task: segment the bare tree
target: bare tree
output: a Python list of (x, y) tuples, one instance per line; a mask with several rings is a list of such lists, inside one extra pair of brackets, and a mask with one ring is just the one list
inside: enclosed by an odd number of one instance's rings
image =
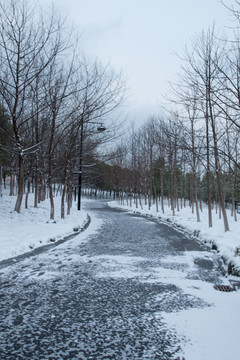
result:
[[(208, 186), (210, 190), (210, 148), (212, 148), (214, 159), (214, 165), (218, 189), (218, 195), (223, 217), (225, 231), (229, 231), (229, 227), (225, 207), (224, 194), (222, 182), (221, 166), (219, 150), (220, 150), (220, 141), (222, 134), (222, 112), (216, 104), (218, 96), (221, 90), (221, 74), (219, 69), (223, 67), (225, 60), (222, 42), (216, 38), (214, 26), (206, 32), (203, 32), (192, 41), (192, 49), (185, 52), (185, 65), (182, 67), (183, 71), (182, 81), (181, 85), (183, 90), (178, 90), (177, 94), (181, 100), (192, 104), (192, 109), (196, 108), (201, 113), (206, 125), (206, 155)], [(210, 192), (209, 190), (208, 200), (209, 212), (209, 226), (212, 226)], [(195, 90), (192, 94), (188, 92), (189, 87)], [(197, 105), (195, 100), (193, 99), (197, 99)]]
[(29, 2), (22, 0), (7, 0), (0, 3), (0, 95), (10, 117), (14, 134), (14, 146), (13, 151), (18, 155), (18, 193), (15, 210), (20, 213), (23, 194), (24, 176), (24, 155), (31, 150), (24, 143), (24, 132), (31, 117), (28, 106), (28, 100), (32, 84), (41, 74), (46, 73), (47, 69), (58, 54), (62, 52), (67, 46), (61, 37), (60, 33), (61, 25), (56, 19), (54, 11), (48, 17), (41, 15), (37, 18), (33, 7), (29, 6)]

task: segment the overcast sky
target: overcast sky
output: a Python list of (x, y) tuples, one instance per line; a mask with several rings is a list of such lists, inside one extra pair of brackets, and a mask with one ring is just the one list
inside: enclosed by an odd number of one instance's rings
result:
[[(157, 113), (159, 109), (157, 103), (163, 100), (163, 93), (167, 92), (168, 86), (168, 81), (174, 81), (179, 70), (181, 62), (176, 53), (180, 54), (185, 45), (190, 42), (191, 37), (205, 29), (215, 21), (217, 26), (221, 27), (229, 25), (230, 15), (219, 0), (83, 0), (54, 0), (55, 6), (63, 15), (67, 15), (70, 22), (72, 21), (81, 34), (81, 43), (85, 53), (91, 56), (97, 57), (104, 63), (110, 63), (117, 71), (122, 70), (124, 76), (128, 78), (128, 91), (129, 95), (125, 111), (130, 119), (141, 121), (150, 115)], [(49, 0), (38, 0), (44, 6), (49, 5)], [(229, 4), (232, 0), (226, 0), (225, 3)]]

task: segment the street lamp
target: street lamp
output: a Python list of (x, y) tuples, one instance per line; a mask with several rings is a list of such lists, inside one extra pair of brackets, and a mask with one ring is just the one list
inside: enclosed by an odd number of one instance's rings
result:
[[(81, 121), (80, 136), (80, 150), (79, 167), (78, 186), (78, 204), (77, 209), (80, 210), (81, 210), (81, 202), (82, 184), (82, 162), (83, 144), (83, 120)], [(106, 128), (101, 122), (101, 124), (93, 122), (95, 123), (92, 123), (91, 121), (91, 124), (98, 124), (97, 131), (97, 132), (101, 133), (105, 131), (106, 129)]]
[(105, 131), (106, 129), (106, 127), (102, 124), (101, 124), (97, 127), (97, 131), (100, 132), (100, 133)]

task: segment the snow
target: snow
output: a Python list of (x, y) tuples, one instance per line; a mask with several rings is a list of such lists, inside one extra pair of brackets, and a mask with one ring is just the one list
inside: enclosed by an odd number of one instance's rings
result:
[[(191, 309), (170, 313), (165, 313), (164, 318), (168, 325), (177, 330), (178, 334), (181, 334), (191, 340), (185, 343), (184, 355), (186, 359), (201, 360), (210, 360), (214, 359), (223, 360), (236, 360), (238, 352), (238, 337), (240, 326), (239, 298), (239, 294), (233, 293), (227, 293), (214, 291), (211, 284), (201, 284), (201, 295), (205, 293), (205, 300), (214, 302), (214, 307), (199, 309)], [(189, 289), (189, 293), (196, 295), (200, 290)]]
[[(189, 280), (185, 274), (175, 270), (166, 269), (166, 272), (162, 269), (154, 269), (159, 282), (168, 284), (169, 282), (179, 287), (186, 293), (202, 300), (211, 305), (207, 308), (189, 309), (176, 312), (167, 312), (159, 314), (159, 317), (163, 317), (170, 328), (176, 330), (178, 334), (189, 340), (184, 343), (184, 355), (186, 359), (203, 360), (222, 359), (235, 360), (238, 352), (238, 336), (240, 328), (239, 292), (224, 292), (216, 291), (211, 283), (207, 283), (199, 280)], [(183, 257), (165, 258), (166, 263), (167, 261), (181, 264), (185, 261), (189, 266), (189, 272), (193, 271), (194, 264), (193, 261), (198, 254), (187, 254)], [(162, 301), (159, 295), (157, 301)], [(227, 279), (223, 280), (227, 285)]]
[[(238, 346), (240, 327), (240, 290), (227, 293), (214, 290), (213, 284), (197, 279), (190, 279), (188, 275), (196, 270), (194, 260), (201, 258), (209, 260), (213, 258), (206, 252), (199, 253), (193, 251), (187, 252), (182, 256), (166, 257), (161, 261), (166, 267), (151, 267), (148, 274), (144, 274), (134, 266), (144, 260), (144, 258), (125, 255), (113, 256), (96, 256), (91, 259), (101, 263), (102, 268), (109, 272), (107, 276), (116, 277), (135, 278), (143, 282), (174, 284), (190, 297), (199, 298), (211, 306), (206, 307), (175, 311), (176, 312), (167, 311), (155, 314), (165, 321), (167, 327), (183, 339), (182, 352), (178, 355), (187, 360), (236, 360), (239, 352)], [(60, 197), (55, 198), (55, 222), (49, 221), (49, 199), (41, 203), (36, 210), (33, 206), (33, 194), (29, 195), (29, 209), (22, 208), (22, 212), (19, 214), (13, 211), (16, 198), (5, 194), (0, 199), (0, 216), (1, 220), (0, 233), (0, 261), (12, 257), (22, 254), (40, 246), (50, 243), (53, 239), (57, 240), (73, 233), (75, 228), (80, 228), (87, 222), (87, 214), (85, 210), (77, 211), (75, 203), (70, 216), (60, 219)], [(187, 231), (196, 235), (199, 241), (203, 241), (211, 245), (216, 243), (220, 257), (224, 256), (227, 262), (234, 264), (236, 269), (240, 271), (240, 255), (236, 253), (236, 249), (240, 248), (240, 225), (229, 214), (228, 218), (230, 227), (230, 232), (224, 232), (223, 222), (214, 211), (213, 214), (213, 228), (209, 229), (206, 208), (201, 213), (201, 222), (197, 224), (196, 217), (188, 206), (173, 216), (169, 208), (165, 205), (165, 215), (159, 210), (158, 214), (153, 206), (149, 211), (146, 206), (142, 209), (119, 204), (118, 202), (113, 201), (108, 203), (111, 207), (121, 208), (131, 212), (135, 212), (158, 218), (177, 227), (179, 231)], [(71, 243), (87, 240), (89, 233), (97, 232), (101, 224), (101, 219), (97, 218), (93, 212), (91, 228), (86, 230), (82, 235), (72, 239)], [(238, 278), (230, 276), (222, 279), (223, 283), (228, 283)], [(155, 298), (156, 302), (164, 301), (160, 294)], [(97, 276), (102, 277), (106, 276), (106, 272), (104, 271)], [(44, 275), (48, 278), (52, 276), (51, 272)], [(63, 243), (60, 247), (65, 247)]]
[[(240, 291), (226, 292), (221, 292), (214, 289), (213, 284), (200, 280), (189, 279), (189, 275), (194, 273), (195, 264), (193, 260), (201, 258), (211, 261), (211, 255), (206, 252), (187, 252), (182, 256), (174, 256), (166, 257), (161, 262), (169, 265), (174, 264), (173, 268), (168, 268), (161, 267), (151, 268), (152, 273), (149, 274), (149, 278), (142, 279), (143, 282), (173, 284), (180, 288), (186, 294), (200, 299), (211, 306), (200, 308), (196, 308), (172, 312), (168, 311), (157, 314), (158, 318), (163, 318), (169, 331), (175, 331), (182, 340), (182, 350), (179, 354), (179, 359), (194, 360), (211, 360), (215, 359), (222, 360), (237, 360), (239, 352), (238, 346), (240, 327), (240, 313), (239, 309), (240, 299)], [(186, 231), (197, 234), (197, 238), (201, 241), (210, 245), (216, 244), (218, 249), (216, 256), (224, 256), (226, 261), (235, 265), (236, 269), (240, 270), (240, 256), (236, 254), (236, 249), (240, 247), (240, 238), (239, 234), (240, 228), (239, 222), (235, 222), (228, 212), (228, 218), (230, 226), (230, 232), (224, 232), (223, 224), (223, 220), (218, 218), (218, 214), (213, 212), (213, 228), (209, 229), (208, 226), (207, 208), (205, 207), (200, 215), (202, 219), (200, 223), (197, 222), (196, 215), (192, 213), (190, 208), (182, 209), (173, 216), (170, 209), (165, 205), (165, 214), (156, 211), (153, 206), (150, 211), (145, 205), (143, 209), (118, 204), (120, 203), (115, 201), (107, 203), (112, 207), (124, 209), (132, 213), (136, 213), (158, 218), (165, 222), (170, 223), (181, 231)], [(239, 284), (240, 280), (238, 277), (228, 276), (221, 279), (224, 284), (229, 285), (235, 281)], [(162, 303), (164, 300), (164, 295), (159, 294), (154, 301)], [(111, 276), (118, 277), (118, 273), (112, 269)], [(183, 272), (181, 269), (181, 265), (185, 265)], [(123, 268), (125, 267), (126, 261), (123, 261)], [(131, 272), (129, 276), (134, 276)]]
[(126, 205), (121, 205), (116, 201), (107, 203), (112, 207), (120, 208), (131, 212), (158, 218), (162, 221), (170, 223), (178, 228), (188, 232), (196, 236), (200, 240), (212, 247), (212, 245), (216, 245), (218, 253), (224, 260), (227, 265), (230, 264), (234, 266), (235, 271), (240, 273), (240, 234), (239, 236), (240, 228), (240, 217), (238, 213), (238, 221), (235, 221), (229, 210), (227, 210), (230, 231), (226, 232), (224, 230), (223, 220), (219, 218), (219, 216), (214, 209), (212, 213), (213, 219), (213, 228), (208, 228), (208, 217), (207, 206), (203, 206), (203, 211), (199, 213), (201, 221), (197, 223), (196, 214), (194, 214), (189, 206), (176, 211), (174, 217), (170, 208), (165, 203), (164, 214), (162, 212), (159, 205), (159, 210), (157, 213), (155, 206), (152, 206), (150, 211), (146, 205), (144, 205), (142, 210), (139, 204), (137, 209), (133, 203), (132, 207)]
[(70, 215), (66, 215), (65, 219), (61, 219), (60, 215), (61, 201), (60, 197), (55, 197), (55, 220), (50, 222), (50, 208), (49, 199), (39, 204), (38, 208), (34, 208), (32, 204), (34, 203), (33, 194), (29, 194), (29, 208), (25, 209), (23, 203), (21, 213), (13, 211), (17, 197), (4, 194), (4, 196), (0, 198), (0, 216), (1, 220), (0, 233), (0, 261), (9, 258), (17, 256), (30, 251), (38, 247), (55, 242), (76, 232), (74, 230), (82, 228), (87, 221), (87, 214), (84, 210), (78, 211), (75, 205), (75, 203)]
[[(215, 290), (212, 283), (197, 279), (195, 280), (193, 275), (197, 268), (195, 263), (195, 259), (204, 259), (210, 261), (214, 255), (205, 251), (192, 251), (183, 253), (185, 255), (167, 256), (160, 261), (167, 266), (150, 267), (149, 271), (143, 270), (137, 265), (147, 260), (143, 257), (138, 257), (130, 255), (107, 255), (95, 256), (91, 258), (95, 264), (99, 264), (97, 272), (99, 278), (109, 277), (116, 279), (136, 279), (144, 283), (172, 284), (181, 290), (193, 303), (193, 308), (183, 309), (185, 310), (172, 311), (170, 299), (167, 298), (165, 292), (161, 293), (151, 300), (156, 304), (170, 301), (170, 305), (165, 307), (170, 310), (156, 312), (154, 316), (166, 324), (168, 331), (176, 335), (181, 341), (182, 350), (179, 351), (178, 359), (195, 360), (236, 360), (239, 351), (238, 346), (240, 326), (240, 313), (239, 309), (240, 295), (240, 291), (226, 292), (222, 292)], [(198, 301), (206, 306), (199, 307), (194, 306), (194, 302)], [(229, 286), (228, 278), (222, 277), (222, 282)]]

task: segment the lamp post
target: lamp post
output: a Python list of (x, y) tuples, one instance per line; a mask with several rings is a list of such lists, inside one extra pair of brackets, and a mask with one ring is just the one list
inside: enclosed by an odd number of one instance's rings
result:
[[(83, 119), (81, 120), (80, 135), (80, 145), (79, 164), (78, 189), (78, 202), (77, 209), (80, 210), (81, 210), (81, 202), (82, 184), (82, 164), (83, 146)], [(92, 123), (91, 121), (91, 124), (98, 124), (97, 131), (97, 132), (101, 133), (105, 131), (106, 129), (106, 127), (101, 123)]]

